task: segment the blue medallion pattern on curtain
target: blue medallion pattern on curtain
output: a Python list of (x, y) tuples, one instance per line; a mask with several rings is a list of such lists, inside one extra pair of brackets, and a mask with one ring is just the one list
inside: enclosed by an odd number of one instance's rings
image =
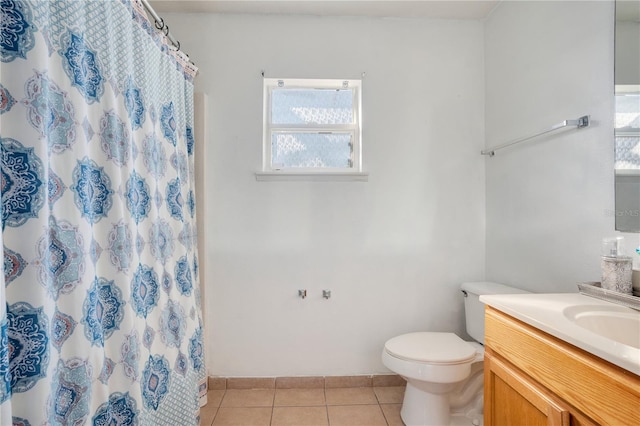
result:
[(145, 16), (139, 0), (1, 0), (0, 69), (0, 157), (2, 234), (0, 240), (3, 258), (0, 291), (0, 425), (194, 425), (198, 423), (199, 399), (205, 374), (198, 268), (194, 186), (193, 81), (196, 70), (170, 49)]

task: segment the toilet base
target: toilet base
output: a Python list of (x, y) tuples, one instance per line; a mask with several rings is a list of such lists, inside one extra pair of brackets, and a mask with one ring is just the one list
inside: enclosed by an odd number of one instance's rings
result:
[(477, 426), (483, 424), (483, 400), (482, 396), (483, 388), (483, 361), (472, 364), (472, 372), (469, 378), (458, 384), (450, 384), (455, 389), (449, 389), (445, 385), (434, 389), (433, 384), (407, 379), (404, 399), (400, 414), (403, 421), (407, 426)]
[(424, 391), (415, 386), (411, 381), (407, 381), (403, 404), (401, 410), (401, 418), (407, 426), (438, 426), (449, 425), (451, 415), (450, 410), (449, 397), (449, 393), (436, 394)]
[(477, 417), (472, 419), (466, 416), (459, 414), (452, 414), (450, 422), (448, 426), (482, 426), (484, 423), (482, 417)]
[[(406, 405), (406, 400), (404, 401), (400, 414), (403, 421), (406, 426), (481, 426), (484, 424), (482, 415), (471, 418), (459, 413), (446, 413), (445, 417), (438, 420), (433, 417), (433, 412), (429, 412), (426, 410), (418, 410), (418, 411), (411, 409), (412, 405)], [(444, 416), (441, 411), (439, 415)], [(405, 407), (411, 407), (408, 409)]]

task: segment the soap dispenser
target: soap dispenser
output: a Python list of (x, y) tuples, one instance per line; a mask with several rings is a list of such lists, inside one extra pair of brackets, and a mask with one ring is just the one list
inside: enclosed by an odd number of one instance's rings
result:
[(616, 237), (614, 238), (607, 238), (603, 239), (601, 263), (602, 275), (601, 288), (626, 294), (632, 294), (632, 258), (624, 254), (624, 237)]

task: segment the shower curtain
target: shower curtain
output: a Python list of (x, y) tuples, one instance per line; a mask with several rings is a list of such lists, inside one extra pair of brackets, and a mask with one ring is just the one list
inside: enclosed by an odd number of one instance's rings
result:
[(205, 376), (195, 226), (193, 107), (193, 78), (197, 70), (167, 43), (148, 21), (139, 0), (0, 0), (0, 118), (3, 275), (0, 287), (0, 425), (197, 425), (200, 386)]

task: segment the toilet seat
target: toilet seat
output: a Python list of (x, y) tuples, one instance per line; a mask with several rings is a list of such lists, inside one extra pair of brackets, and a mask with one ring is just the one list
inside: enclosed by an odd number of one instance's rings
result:
[(473, 361), (476, 356), (476, 349), (470, 344), (462, 339), (454, 333), (434, 332), (416, 332), (402, 335), (392, 338), (385, 343), (385, 351), (393, 357), (407, 361), (441, 365), (454, 365), (467, 363)]

